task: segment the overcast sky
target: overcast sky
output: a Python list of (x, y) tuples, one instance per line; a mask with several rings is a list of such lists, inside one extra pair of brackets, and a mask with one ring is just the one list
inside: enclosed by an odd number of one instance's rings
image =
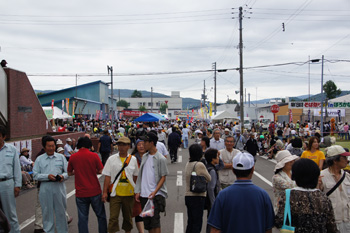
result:
[[(0, 59), (6, 59), (9, 67), (23, 71), (30, 75), (46, 74), (50, 76), (29, 76), (34, 89), (47, 90), (57, 90), (75, 85), (75, 74), (84, 75), (78, 77), (78, 85), (98, 80), (111, 81), (107, 74), (107, 65), (114, 67), (114, 88), (148, 90), (170, 95), (171, 91), (180, 91), (181, 97), (200, 98), (205, 80), (209, 101), (214, 101), (214, 72), (201, 72), (178, 74), (144, 75), (138, 74), (186, 71), (203, 71), (212, 69), (212, 63), (217, 61), (217, 69), (239, 68), (239, 52), (237, 48), (239, 41), (238, 9), (241, 5), (245, 9), (243, 24), (244, 67), (269, 66), (264, 68), (244, 69), (244, 85), (252, 100), (259, 99), (303, 95), (308, 94), (308, 55), (313, 59), (318, 59), (325, 55), (324, 81), (333, 80), (341, 90), (350, 90), (350, 0), (297, 0), (293, 1), (279, 0), (221, 0), (217, 1), (207, 0), (165, 0), (102, 1), (78, 0), (73, 1), (21, 0), (10, 0), (0, 7)], [(239, 95), (234, 92), (239, 90), (239, 72), (234, 70), (230, 70), (225, 73), (217, 73), (217, 102), (225, 102), (227, 98), (239, 100)], [(319, 94), (321, 85), (321, 63), (312, 63), (310, 67), (311, 94)], [(274, 64), (296, 62), (296, 65), (274, 66)]]

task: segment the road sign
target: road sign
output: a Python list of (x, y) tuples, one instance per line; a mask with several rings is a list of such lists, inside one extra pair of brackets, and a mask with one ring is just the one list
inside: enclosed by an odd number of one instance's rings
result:
[(271, 112), (275, 114), (276, 113), (278, 113), (280, 109), (279, 110), (279, 106), (275, 104), (276, 105), (272, 105), (270, 108)]

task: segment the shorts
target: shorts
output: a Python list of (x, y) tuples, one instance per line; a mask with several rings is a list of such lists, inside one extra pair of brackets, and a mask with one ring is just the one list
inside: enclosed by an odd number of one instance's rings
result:
[[(166, 204), (165, 197), (164, 197), (160, 195), (156, 195), (153, 200), (154, 206), (154, 216), (152, 217), (145, 217), (143, 218), (144, 226), (145, 229), (148, 230), (155, 228), (160, 228), (160, 212), (165, 212), (165, 208)], [(142, 208), (143, 209), (148, 200), (148, 198), (146, 198), (140, 197), (141, 204)]]

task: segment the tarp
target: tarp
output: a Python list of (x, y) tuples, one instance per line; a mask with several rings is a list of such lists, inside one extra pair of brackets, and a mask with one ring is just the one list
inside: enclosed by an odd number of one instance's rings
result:
[(64, 111), (62, 115), (62, 109), (58, 108), (59, 107), (54, 106), (54, 111), (52, 114), (52, 109), (51, 105), (50, 107), (42, 107), (48, 120), (53, 119), (72, 119), (72, 116), (69, 115), (65, 112)]
[(152, 113), (147, 113), (135, 119), (134, 121), (141, 122), (150, 122), (163, 121), (167, 120), (165, 118), (158, 114)]
[(238, 120), (238, 118), (236, 117), (231, 113), (227, 111), (219, 111), (221, 112), (217, 112), (216, 115), (215, 114), (212, 118), (212, 120), (217, 120), (230, 119), (234, 119)]

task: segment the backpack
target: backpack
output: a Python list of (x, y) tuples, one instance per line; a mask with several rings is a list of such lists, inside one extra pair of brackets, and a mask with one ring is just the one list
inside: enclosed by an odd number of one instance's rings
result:
[(131, 132), (131, 137), (136, 137), (136, 135), (137, 131), (134, 127)]

